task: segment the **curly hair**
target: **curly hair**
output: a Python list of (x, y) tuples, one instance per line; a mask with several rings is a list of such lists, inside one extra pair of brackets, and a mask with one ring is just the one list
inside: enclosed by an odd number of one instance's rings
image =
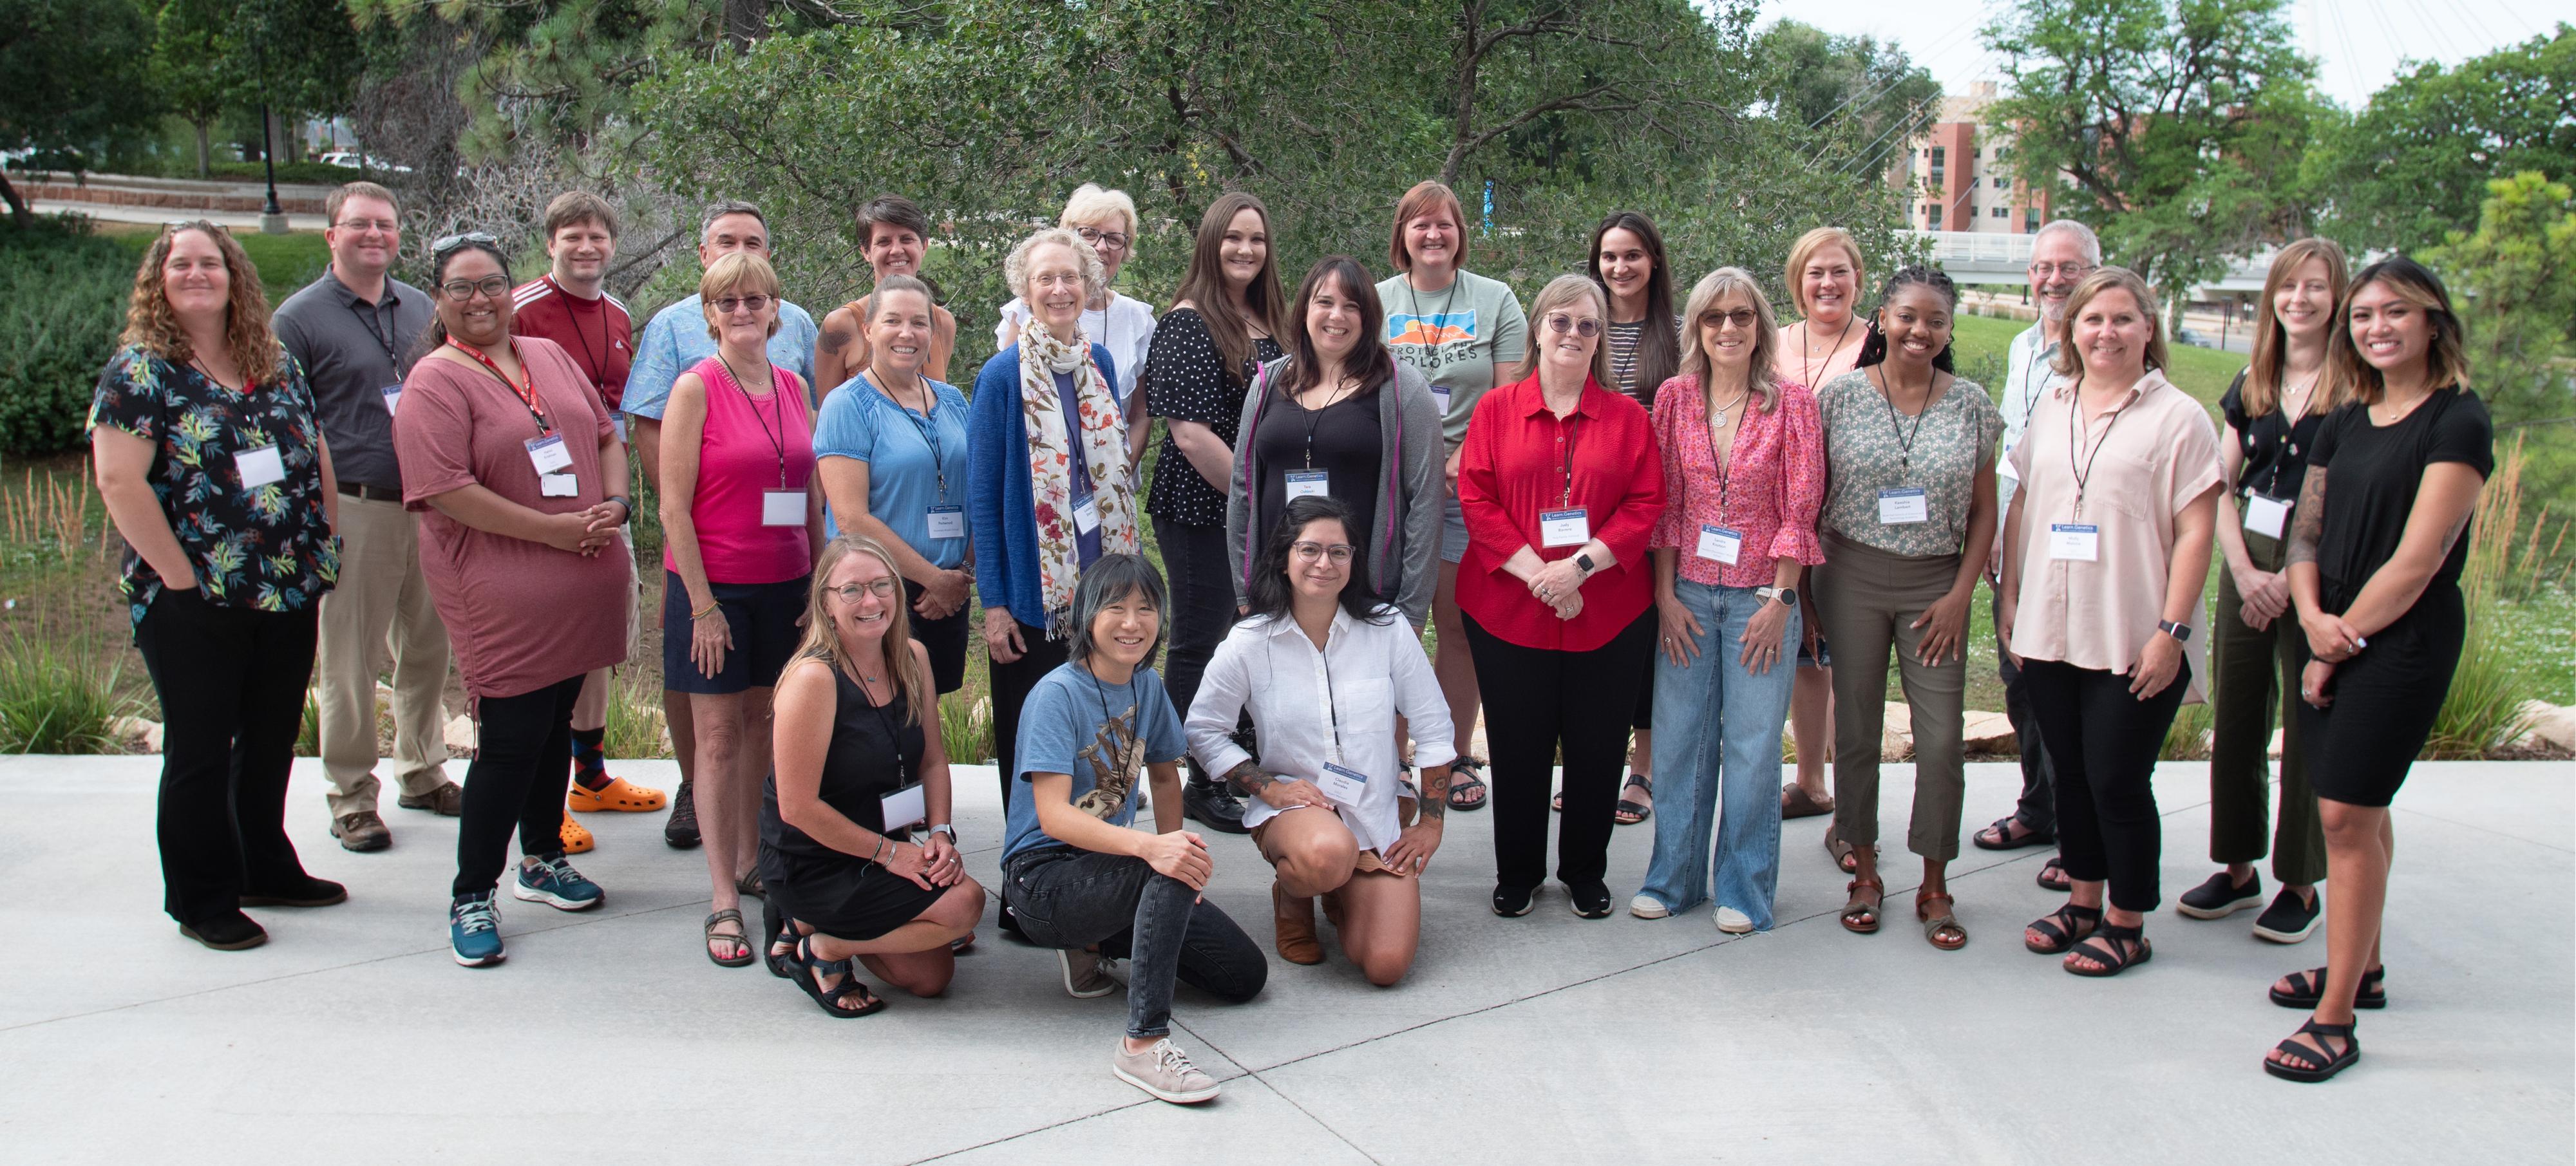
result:
[(225, 326), (227, 348), (233, 365), (244, 376), (246, 385), (274, 383), (282, 376), (282, 351), (269, 326), (270, 312), (256, 268), (238, 242), (224, 228), (201, 219), (168, 225), (145, 251), (137, 270), (120, 342), (137, 346), (175, 365), (185, 365), (196, 357), (189, 340), (168, 299), (162, 270), (178, 235), (192, 231), (204, 234), (214, 243), (225, 262), (229, 284)]
[(1071, 229), (1053, 226), (1036, 231), (1013, 247), (1005, 259), (1004, 272), (1006, 282), (1012, 294), (1029, 303), (1034, 313), (1035, 304), (1028, 287), (1029, 267), (1035, 252), (1043, 246), (1060, 245), (1069, 248), (1075, 256), (1083, 286), (1085, 305), (1098, 299), (1107, 286), (1106, 270), (1094, 250)]
[[(1888, 280), (1880, 294), (1878, 311), (1871, 314), (1866, 324), (1866, 336), (1854, 367), (1859, 368), (1883, 363), (1888, 358), (1889, 344), (1879, 319), (1899, 292), (1909, 286), (1923, 286), (1943, 298), (1949, 311), (1956, 313), (1959, 297), (1954, 281), (1939, 268), (1920, 265), (1908, 265), (1897, 270)], [(1956, 341), (1953, 337), (1934, 357), (1933, 366), (1941, 372), (1955, 372), (1953, 353)]]

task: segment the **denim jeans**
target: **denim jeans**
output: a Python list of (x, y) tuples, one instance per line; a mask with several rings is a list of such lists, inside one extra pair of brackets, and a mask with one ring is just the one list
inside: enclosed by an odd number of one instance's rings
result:
[(1031, 944), (1069, 950), (1098, 944), (1101, 954), (1128, 959), (1129, 1036), (1140, 1039), (1168, 1035), (1176, 979), (1233, 1003), (1249, 1001), (1266, 985), (1267, 963), (1258, 945), (1213, 903), (1202, 901), (1184, 882), (1158, 874), (1141, 858), (1050, 847), (1023, 852), (1005, 863), (1003, 897)]
[[(1740, 662), (1740, 635), (1766, 602), (1749, 589), (1675, 581), (1676, 596), (1700, 626), (1697, 658), (1676, 667), (1657, 646), (1653, 750), (1655, 839), (1643, 893), (1679, 913), (1708, 898), (1713, 862), (1716, 903), (1744, 912), (1758, 930), (1772, 927), (1780, 837), (1781, 736), (1796, 671), (1785, 657), (1758, 676)], [(1784, 646), (1801, 641), (1800, 613), (1792, 609), (1782, 629)]]

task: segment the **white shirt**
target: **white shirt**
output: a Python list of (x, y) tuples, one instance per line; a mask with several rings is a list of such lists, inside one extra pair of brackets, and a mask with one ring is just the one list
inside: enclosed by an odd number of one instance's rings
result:
[[(1107, 310), (1085, 309), (1078, 323), (1087, 338), (1109, 350), (1117, 382), (1112, 388), (1122, 405), (1128, 401), (1144, 362), (1157, 321), (1152, 309), (1145, 303), (1111, 291)], [(1014, 334), (1033, 317), (1024, 300), (1016, 297), (1001, 306), (1001, 321), (996, 326), (997, 352), (1009, 345), (1002, 339), (1006, 333)]]
[[(2010, 460), (2011, 451), (2018, 445), (2036, 404), (2045, 399), (2059, 379), (2052, 366), (2061, 345), (2055, 341), (2043, 341), (2045, 319), (2016, 335), (2008, 347), (2006, 381), (1999, 407), (2005, 426), (1999, 465)], [(1999, 472), (1997, 532), (2000, 539), (2003, 520), (2020, 481), (2009, 472)]]
[[(1451, 722), (1444, 697), (1412, 626), (1393, 607), (1381, 607), (1386, 623), (1370, 624), (1338, 608), (1320, 653), (1292, 617), (1255, 617), (1234, 625), (1206, 668), (1185, 724), (1190, 750), (1208, 774), (1222, 777), (1251, 756), (1230, 738), (1247, 705), (1258, 733), (1263, 770), (1315, 782), (1328, 760), (1366, 776), (1365, 792), (1357, 805), (1336, 807), (1362, 849), (1381, 851), (1399, 838), (1399, 775), (1394, 718), (1408, 717), (1418, 765), (1428, 768), (1454, 761)], [(1257, 796), (1246, 799), (1245, 827), (1255, 827), (1281, 812)]]

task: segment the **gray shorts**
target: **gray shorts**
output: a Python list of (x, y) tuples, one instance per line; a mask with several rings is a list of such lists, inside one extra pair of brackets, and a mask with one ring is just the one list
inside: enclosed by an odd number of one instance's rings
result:
[(1469, 537), (1460, 501), (1453, 493), (1444, 500), (1443, 527), (1440, 554), (1443, 562), (1453, 564), (1461, 563), (1469, 545)]

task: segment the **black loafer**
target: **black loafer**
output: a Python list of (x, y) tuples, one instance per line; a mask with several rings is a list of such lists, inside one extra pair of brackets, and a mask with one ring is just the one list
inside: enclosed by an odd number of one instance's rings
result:
[(1244, 808), (1242, 802), (1229, 790), (1212, 782), (1204, 784), (1192, 782), (1185, 785), (1182, 798), (1185, 816), (1219, 832), (1238, 834), (1248, 833), (1248, 828), (1243, 824)]
[(2258, 938), (2277, 943), (2292, 944), (2301, 942), (2310, 936), (2319, 923), (2322, 913), (2322, 894), (2312, 892), (2313, 898), (2304, 900), (2290, 887), (2284, 885), (2254, 923), (2253, 932)]
[(305, 908), (326, 906), (345, 902), (348, 897), (345, 886), (336, 882), (306, 875), (300, 883), (273, 889), (264, 893), (244, 893), (238, 898), (242, 907), (286, 907)]
[(1571, 897), (1571, 910), (1579, 917), (1586, 919), (1606, 919), (1612, 912), (1612, 896), (1605, 883), (1597, 881), (1577, 884), (1567, 884), (1567, 889)]
[(236, 951), (260, 946), (267, 941), (268, 935), (260, 925), (245, 915), (237, 913), (179, 926), (179, 931), (182, 936), (213, 950)]
[(2177, 911), (2186, 916), (2202, 920), (2220, 919), (2239, 911), (2262, 906), (2264, 902), (2260, 874), (2253, 875), (2243, 884), (2236, 884), (2223, 868), (2199, 885), (2183, 893), (2177, 901)]
[(1492, 895), (1492, 908), (1495, 914), (1507, 917), (1525, 916), (1532, 910), (1535, 887), (1514, 887), (1498, 884)]

